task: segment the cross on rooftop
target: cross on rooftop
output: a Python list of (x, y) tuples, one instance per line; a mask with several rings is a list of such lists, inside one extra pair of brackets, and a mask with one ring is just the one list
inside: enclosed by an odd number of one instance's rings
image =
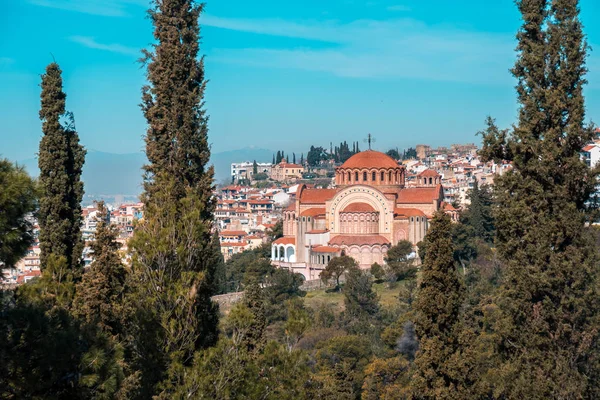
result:
[(364, 142), (368, 143), (369, 150), (371, 150), (371, 144), (376, 142), (375, 138), (369, 133), (366, 139), (364, 139)]

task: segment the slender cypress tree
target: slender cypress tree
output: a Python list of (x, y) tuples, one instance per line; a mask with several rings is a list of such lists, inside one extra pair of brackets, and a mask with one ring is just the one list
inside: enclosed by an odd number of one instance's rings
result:
[(484, 156), (498, 160), (504, 159), (512, 162), (513, 170), (496, 179), (497, 206), (495, 210), (498, 252), (505, 264), (504, 281), (496, 299), (503, 316), (497, 327), (500, 338), (498, 349), (502, 364), (489, 375), (497, 379), (495, 392), (501, 398), (595, 398), (599, 397), (598, 350), (598, 322), (597, 257), (586, 222), (587, 203), (596, 183), (598, 171), (589, 169), (579, 158), (580, 149), (592, 139), (593, 129), (584, 126), (584, 100), (582, 92), (586, 70), (585, 61), (587, 47), (579, 18), (578, 2), (574, 0), (522, 0), (517, 2), (524, 23), (518, 34), (518, 59), (512, 73), (518, 79), (519, 121), (511, 135), (491, 128), (484, 137)]
[(205, 80), (203, 58), (199, 58), (199, 18), (204, 6), (192, 0), (157, 0), (149, 11), (156, 41), (153, 51), (145, 51), (149, 86), (143, 87), (142, 109), (148, 123), (146, 138), (146, 153), (150, 162), (146, 167), (143, 200), (145, 204), (145, 215), (132, 240), (134, 301), (139, 307), (137, 325), (141, 355), (139, 362), (142, 372), (142, 397), (147, 398), (157, 393), (167, 398), (181, 377), (184, 367), (192, 363), (194, 351), (214, 344), (217, 338), (218, 308), (209, 298), (215, 293), (214, 274), (217, 263), (211, 238), (215, 205), (212, 195), (214, 170), (209, 164), (208, 119), (204, 107)]
[[(83, 243), (80, 227), (82, 220), (81, 203), (83, 195), (83, 185), (81, 175), (86, 153), (83, 147), (79, 143), (79, 138), (75, 128), (73, 115), (65, 110), (66, 96), (63, 90), (61, 71), (57, 63), (53, 62), (47, 66), (46, 73), (42, 75), (41, 108), (39, 115), (42, 122), (43, 136), (40, 143), (38, 159), (39, 158), (41, 198), (38, 218), (40, 229), (41, 267), (45, 268), (52, 258), (64, 260), (66, 267), (70, 269), (75, 277), (80, 274)], [(60, 120), (66, 119), (66, 124)]]
[(411, 382), (412, 398), (435, 399), (456, 398), (456, 391), (459, 384), (459, 378), (454, 370), (455, 366), (452, 357), (458, 348), (458, 337), (457, 326), (463, 295), (463, 288), (457, 273), (453, 257), (454, 250), (451, 235), (452, 223), (449, 216), (439, 210), (434, 216), (430, 227), (424, 240), (427, 250), (421, 270), (421, 280), (414, 308), (416, 314), (415, 325), (420, 344), (415, 360), (416, 372)]

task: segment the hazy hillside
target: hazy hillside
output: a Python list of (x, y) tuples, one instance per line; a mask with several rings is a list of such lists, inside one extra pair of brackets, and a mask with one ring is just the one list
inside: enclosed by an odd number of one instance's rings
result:
[[(144, 153), (117, 154), (93, 151), (88, 151), (83, 174), (86, 195), (126, 195), (135, 196), (141, 192), (141, 185), (142, 167), (146, 160)], [(215, 179), (218, 184), (230, 178), (230, 163), (235, 162), (250, 161), (267, 162), (272, 160), (273, 151), (264, 149), (244, 148), (245, 149), (234, 150), (213, 154), (211, 162), (215, 165)], [(37, 159), (29, 159), (22, 162), (33, 177), (38, 175)]]

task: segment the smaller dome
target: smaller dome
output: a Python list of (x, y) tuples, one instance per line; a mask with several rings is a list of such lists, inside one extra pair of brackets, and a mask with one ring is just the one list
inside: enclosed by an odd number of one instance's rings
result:
[(364, 203), (361, 202), (357, 203), (352, 203), (347, 206), (342, 212), (374, 212), (375, 210), (371, 205)]
[(431, 169), (427, 169), (418, 174), (419, 177), (439, 177), (440, 175), (435, 171)]
[(398, 168), (399, 166), (395, 160), (386, 154), (381, 152), (371, 150), (367, 150), (356, 154), (350, 157), (340, 168), (346, 169), (377, 168)]

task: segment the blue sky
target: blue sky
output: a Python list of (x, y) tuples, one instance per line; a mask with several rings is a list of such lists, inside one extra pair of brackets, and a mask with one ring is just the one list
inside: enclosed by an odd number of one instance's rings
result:
[[(475, 135), (487, 115), (493, 115), (503, 127), (513, 123), (516, 113), (514, 82), (508, 71), (514, 62), (515, 33), (519, 26), (519, 15), (512, 0), (379, 0), (367, 1), (341, 0), (263, 1), (209, 0), (201, 20), (203, 39), (201, 49), (206, 56), (206, 74), (210, 81), (205, 98), (210, 120), (210, 141), (215, 152), (251, 146), (301, 153), (312, 144), (328, 146), (329, 142), (361, 140), (370, 132), (377, 138), (376, 148), (407, 147), (420, 143), (439, 145), (480, 140)], [(82, 142), (88, 149), (118, 153), (142, 151), (145, 123), (138, 106), (145, 72), (136, 61), (140, 49), (152, 43), (152, 27), (145, 15), (148, 0), (8, 0), (0, 16), (0, 154), (16, 161), (34, 157), (42, 131), (38, 116), (40, 75), (53, 56), (63, 69), (68, 110), (73, 111)], [(600, 54), (592, 52), (588, 62), (590, 83), (586, 91), (589, 119), (600, 120)], [(582, 17), (591, 46), (600, 48), (600, 27), (593, 18), (600, 14), (600, 1), (581, 0)]]

